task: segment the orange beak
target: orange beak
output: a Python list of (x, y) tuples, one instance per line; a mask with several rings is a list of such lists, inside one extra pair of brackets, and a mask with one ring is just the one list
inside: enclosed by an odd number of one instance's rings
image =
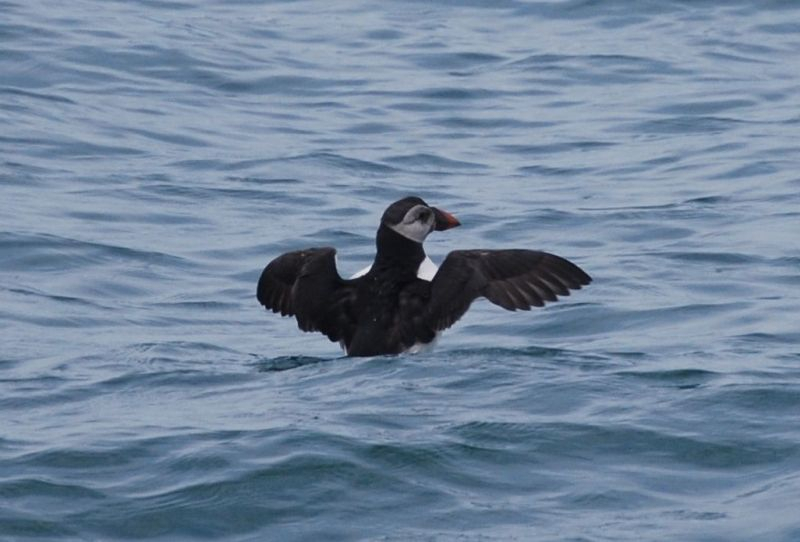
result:
[(434, 230), (438, 231), (442, 231), (459, 226), (461, 224), (455, 216), (447, 212), (434, 207), (432, 207), (435, 217), (435, 223)]

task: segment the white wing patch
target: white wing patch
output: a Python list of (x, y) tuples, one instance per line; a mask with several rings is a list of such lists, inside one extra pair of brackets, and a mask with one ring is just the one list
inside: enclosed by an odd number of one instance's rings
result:
[[(438, 270), (438, 268), (426, 254), (426, 257), (420, 265), (417, 271), (417, 277), (427, 281), (432, 281)], [(350, 279), (354, 279), (362, 276), (368, 273), (371, 269), (371, 265), (368, 266), (360, 270), (351, 276)]]

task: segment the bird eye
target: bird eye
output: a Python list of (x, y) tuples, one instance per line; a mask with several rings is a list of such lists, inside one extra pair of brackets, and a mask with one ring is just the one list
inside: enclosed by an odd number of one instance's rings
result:
[(418, 215), (418, 220), (422, 221), (426, 221), (429, 217), (429, 212), (426, 210), (421, 210)]

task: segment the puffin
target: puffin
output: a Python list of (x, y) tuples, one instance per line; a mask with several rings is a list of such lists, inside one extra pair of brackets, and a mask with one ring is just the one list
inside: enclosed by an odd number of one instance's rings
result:
[(376, 235), (376, 253), (373, 264), (347, 280), (341, 277), (336, 266), (336, 249), (332, 247), (307, 248), (282, 254), (266, 265), (257, 284), (257, 300), (267, 309), (282, 316), (295, 316), (300, 331), (320, 332), (334, 342), (339, 342), (348, 356), (371, 356), (413, 353), (432, 343), (440, 333), (450, 327), (463, 316), (475, 300), (482, 297), (507, 310), (530, 310), (532, 306), (540, 307), (587, 285), (593, 280), (577, 265), (562, 257), (542, 251), (522, 249), (500, 249), (454, 250), (447, 255), (438, 269), (426, 255), (422, 244), (432, 231), (445, 231), (460, 225), (458, 219), (450, 213), (428, 204), (420, 197), (410, 196), (394, 202), (383, 213)]

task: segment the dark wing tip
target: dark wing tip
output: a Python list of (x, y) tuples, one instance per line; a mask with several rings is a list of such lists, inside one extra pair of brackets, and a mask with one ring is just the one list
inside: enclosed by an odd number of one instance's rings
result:
[(261, 274), (257, 285), (256, 296), (259, 303), (269, 309), (272, 302), (272, 298), (271, 294), (273, 291), (271, 284), (272, 278), (269, 276), (268, 267), (265, 267)]
[(545, 252), (519, 249), (471, 251), (464, 254), (468, 258), (475, 272), (480, 275), (485, 285), (480, 293), (490, 301), (508, 310), (528, 310), (534, 306), (540, 307), (561, 297), (570, 296), (570, 290), (577, 290), (591, 282), (591, 277), (577, 265), (562, 257)]
[[(567, 259), (548, 253), (543, 261), (543, 271), (547, 274), (552, 275), (566, 286), (567, 289), (572, 289), (576, 290), (591, 283), (592, 279), (590, 275), (577, 265)], [(559, 295), (570, 295), (567, 292)]]
[(291, 316), (295, 313), (292, 295), (292, 288), (299, 277), (305, 273), (308, 267), (317, 265), (326, 258), (332, 258), (336, 251), (331, 247), (322, 247), (300, 250), (286, 253), (274, 259), (264, 268), (258, 282), (256, 294), (257, 299), (261, 305), (275, 313), (279, 313), (283, 316)]
[(292, 314), (290, 298), (292, 284), (286, 284), (281, 282), (275, 275), (273, 271), (270, 267), (274, 261), (263, 270), (258, 282), (256, 296), (259, 303), (269, 310), (275, 313), (279, 313), (283, 316)]

